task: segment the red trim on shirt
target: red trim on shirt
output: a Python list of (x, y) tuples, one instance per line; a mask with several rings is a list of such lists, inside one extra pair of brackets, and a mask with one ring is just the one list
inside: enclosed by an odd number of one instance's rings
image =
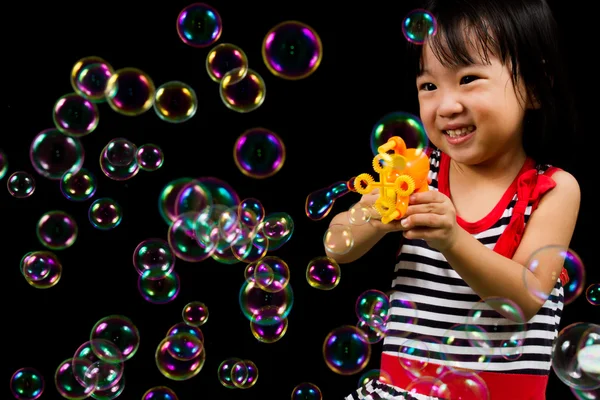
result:
[[(488, 215), (476, 222), (467, 222), (457, 215), (457, 223), (471, 234), (476, 234), (485, 231), (495, 224), (502, 215), (516, 192), (518, 180), (521, 174), (535, 167), (535, 161), (528, 157), (518, 174), (512, 183), (507, 189), (501, 199), (494, 208)], [(438, 190), (450, 198), (449, 175), (450, 158), (445, 153), (441, 152), (441, 157), (438, 176)]]
[[(483, 371), (476, 374), (487, 384), (487, 399), (510, 400), (545, 400), (546, 387), (548, 382), (548, 375), (515, 374)], [(443, 373), (450, 370), (437, 364), (429, 363), (419, 372), (420, 377), (416, 377), (405, 369), (398, 361), (398, 357), (383, 353), (381, 360), (381, 371), (383, 371), (384, 382), (405, 389), (414, 381), (426, 376), (436, 378), (443, 377)], [(447, 382), (449, 391), (453, 398), (459, 398), (463, 400), (481, 400), (481, 398), (471, 394), (466, 390), (465, 385), (460, 385), (452, 392), (453, 385)], [(417, 391), (416, 393), (427, 395), (432, 395), (432, 393), (422, 393)], [(444, 371), (440, 376), (440, 370)]]

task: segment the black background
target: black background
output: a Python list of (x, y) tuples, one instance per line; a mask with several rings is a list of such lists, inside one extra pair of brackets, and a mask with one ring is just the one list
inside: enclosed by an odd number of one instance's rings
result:
[[(309, 380), (321, 388), (325, 399), (338, 399), (356, 389), (360, 375), (345, 377), (334, 374), (325, 365), (321, 351), (324, 338), (332, 329), (344, 324), (355, 324), (354, 301), (366, 289), (388, 290), (399, 236), (389, 235), (362, 259), (343, 267), (340, 285), (329, 293), (310, 288), (304, 276), (308, 260), (323, 255), (322, 238), (330, 219), (314, 222), (304, 215), (304, 201), (310, 192), (370, 170), (372, 154), (369, 145), (370, 130), (379, 118), (391, 111), (418, 112), (413, 78), (404, 67), (401, 21), (414, 6), (409, 2), (328, 3), (312, 2), (210, 2), (220, 13), (225, 27), (218, 43), (233, 43), (245, 50), (252, 68), (265, 78), (267, 89), (266, 102), (256, 111), (242, 115), (226, 108), (219, 98), (218, 85), (209, 79), (204, 66), (208, 50), (189, 47), (180, 40), (175, 29), (176, 16), (189, 2), (120, 1), (35, 4), (23, 2), (4, 7), (2, 18), (4, 72), (0, 145), (9, 157), (9, 173), (26, 170), (37, 178), (37, 190), (30, 199), (13, 199), (4, 188), (0, 193), (3, 282), (3, 397), (9, 397), (8, 380), (16, 369), (27, 366), (40, 369), (48, 384), (42, 399), (58, 398), (52, 378), (57, 366), (87, 340), (93, 324), (106, 315), (121, 314), (130, 317), (141, 332), (141, 344), (135, 357), (125, 364), (126, 388), (121, 398), (138, 400), (147, 389), (159, 385), (170, 386), (182, 400), (206, 398), (251, 399), (287, 399), (296, 384)], [(291, 241), (272, 253), (289, 264), (295, 299), (286, 335), (273, 345), (255, 341), (237, 301), (245, 264), (223, 265), (210, 259), (195, 265), (177, 260), (176, 267), (182, 282), (178, 298), (167, 306), (146, 303), (136, 290), (137, 275), (130, 261), (134, 247), (145, 238), (166, 236), (168, 227), (158, 213), (157, 198), (165, 183), (182, 176), (214, 176), (229, 182), (242, 198), (257, 197), (268, 212), (285, 211), (294, 218), (295, 230)], [(68, 76), (76, 60), (93, 55), (106, 59), (114, 68), (137, 67), (150, 74), (157, 86), (171, 80), (185, 81), (195, 89), (200, 102), (196, 116), (182, 125), (163, 122), (151, 110), (137, 118), (118, 115), (105, 104), (100, 104), (101, 121), (96, 131), (82, 139), (86, 153), (85, 165), (99, 180), (96, 197), (113, 197), (124, 209), (124, 220), (114, 231), (96, 231), (86, 219), (90, 201), (75, 204), (62, 197), (57, 183), (36, 175), (27, 156), (31, 140), (39, 131), (52, 127), (51, 109), (59, 97), (72, 91)], [(582, 99), (586, 87), (578, 74), (582, 49), (593, 40), (592, 27), (580, 18), (581, 8), (554, 7), (564, 38), (564, 58), (569, 67), (583, 125), (578, 133), (565, 132), (563, 168), (577, 176), (584, 196), (572, 247), (588, 266), (588, 283), (599, 281), (592, 253), (591, 156), (581, 148), (593, 125)], [(308, 23), (319, 33), (324, 45), (324, 60), (315, 74), (301, 81), (287, 81), (272, 75), (261, 60), (260, 47), (265, 34), (274, 24), (293, 19)], [(203, 328), (208, 361), (195, 378), (182, 382), (170, 381), (159, 373), (154, 362), (154, 351), (170, 326), (181, 320), (182, 307), (191, 300), (205, 301), (211, 314)], [(56, 253), (64, 265), (63, 277), (56, 287), (39, 291), (26, 284), (17, 265), (27, 251), (43, 250), (35, 235), (35, 225), (40, 216), (51, 209), (70, 212), (79, 223), (79, 238), (71, 248)], [(234, 141), (245, 130), (259, 125), (273, 130), (283, 138), (288, 152), (285, 166), (276, 176), (263, 180), (248, 179), (236, 168), (231, 155)], [(106, 178), (98, 168), (98, 153), (114, 137), (125, 137), (137, 144), (156, 143), (166, 152), (164, 166), (156, 172), (141, 172), (131, 180), (119, 183)], [(229, 356), (253, 360), (261, 373), (255, 386), (247, 390), (227, 390), (217, 382), (217, 365)], [(597, 311), (581, 297), (565, 309), (561, 326), (591, 318)], [(572, 399), (571, 391), (552, 374), (547, 399)], [(351, 193), (338, 202), (331, 215), (346, 209), (360, 198)], [(377, 344), (368, 369), (378, 368), (380, 348)]]

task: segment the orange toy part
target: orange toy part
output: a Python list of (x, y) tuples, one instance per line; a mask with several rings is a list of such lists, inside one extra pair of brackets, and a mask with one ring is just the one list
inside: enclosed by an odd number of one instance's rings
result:
[(403, 139), (396, 136), (389, 139), (387, 143), (378, 148), (378, 153), (373, 160), (373, 168), (380, 178), (378, 182), (369, 174), (360, 174), (355, 178), (354, 185), (357, 192), (361, 194), (367, 194), (376, 188), (380, 188), (379, 197), (373, 207), (380, 213), (382, 222), (386, 223), (401, 219), (406, 213), (409, 203), (409, 196), (415, 192), (424, 192), (429, 190), (428, 181), (428, 176), (430, 168), (430, 160), (423, 149), (407, 148)]

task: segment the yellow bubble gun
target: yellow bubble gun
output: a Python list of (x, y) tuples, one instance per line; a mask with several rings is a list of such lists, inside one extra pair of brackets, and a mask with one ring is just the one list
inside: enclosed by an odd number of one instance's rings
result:
[(429, 158), (423, 149), (407, 148), (403, 139), (395, 135), (378, 148), (378, 153), (372, 161), (374, 171), (379, 174), (379, 181), (375, 181), (372, 175), (365, 173), (358, 175), (354, 180), (354, 190), (360, 194), (368, 194), (376, 188), (380, 188), (379, 197), (373, 206), (381, 216), (381, 222), (386, 224), (392, 221), (401, 219), (406, 213), (409, 202), (409, 196), (415, 192), (424, 192), (429, 190), (428, 181), (428, 175), (430, 168)]

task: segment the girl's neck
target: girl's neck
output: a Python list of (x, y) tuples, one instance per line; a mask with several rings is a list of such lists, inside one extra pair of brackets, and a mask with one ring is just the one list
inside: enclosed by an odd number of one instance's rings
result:
[(494, 183), (512, 182), (523, 166), (527, 158), (524, 150), (522, 147), (514, 151), (505, 152), (499, 156), (477, 165), (468, 165), (459, 163), (451, 159), (449, 167), (449, 173), (460, 179), (476, 184), (485, 182)]

